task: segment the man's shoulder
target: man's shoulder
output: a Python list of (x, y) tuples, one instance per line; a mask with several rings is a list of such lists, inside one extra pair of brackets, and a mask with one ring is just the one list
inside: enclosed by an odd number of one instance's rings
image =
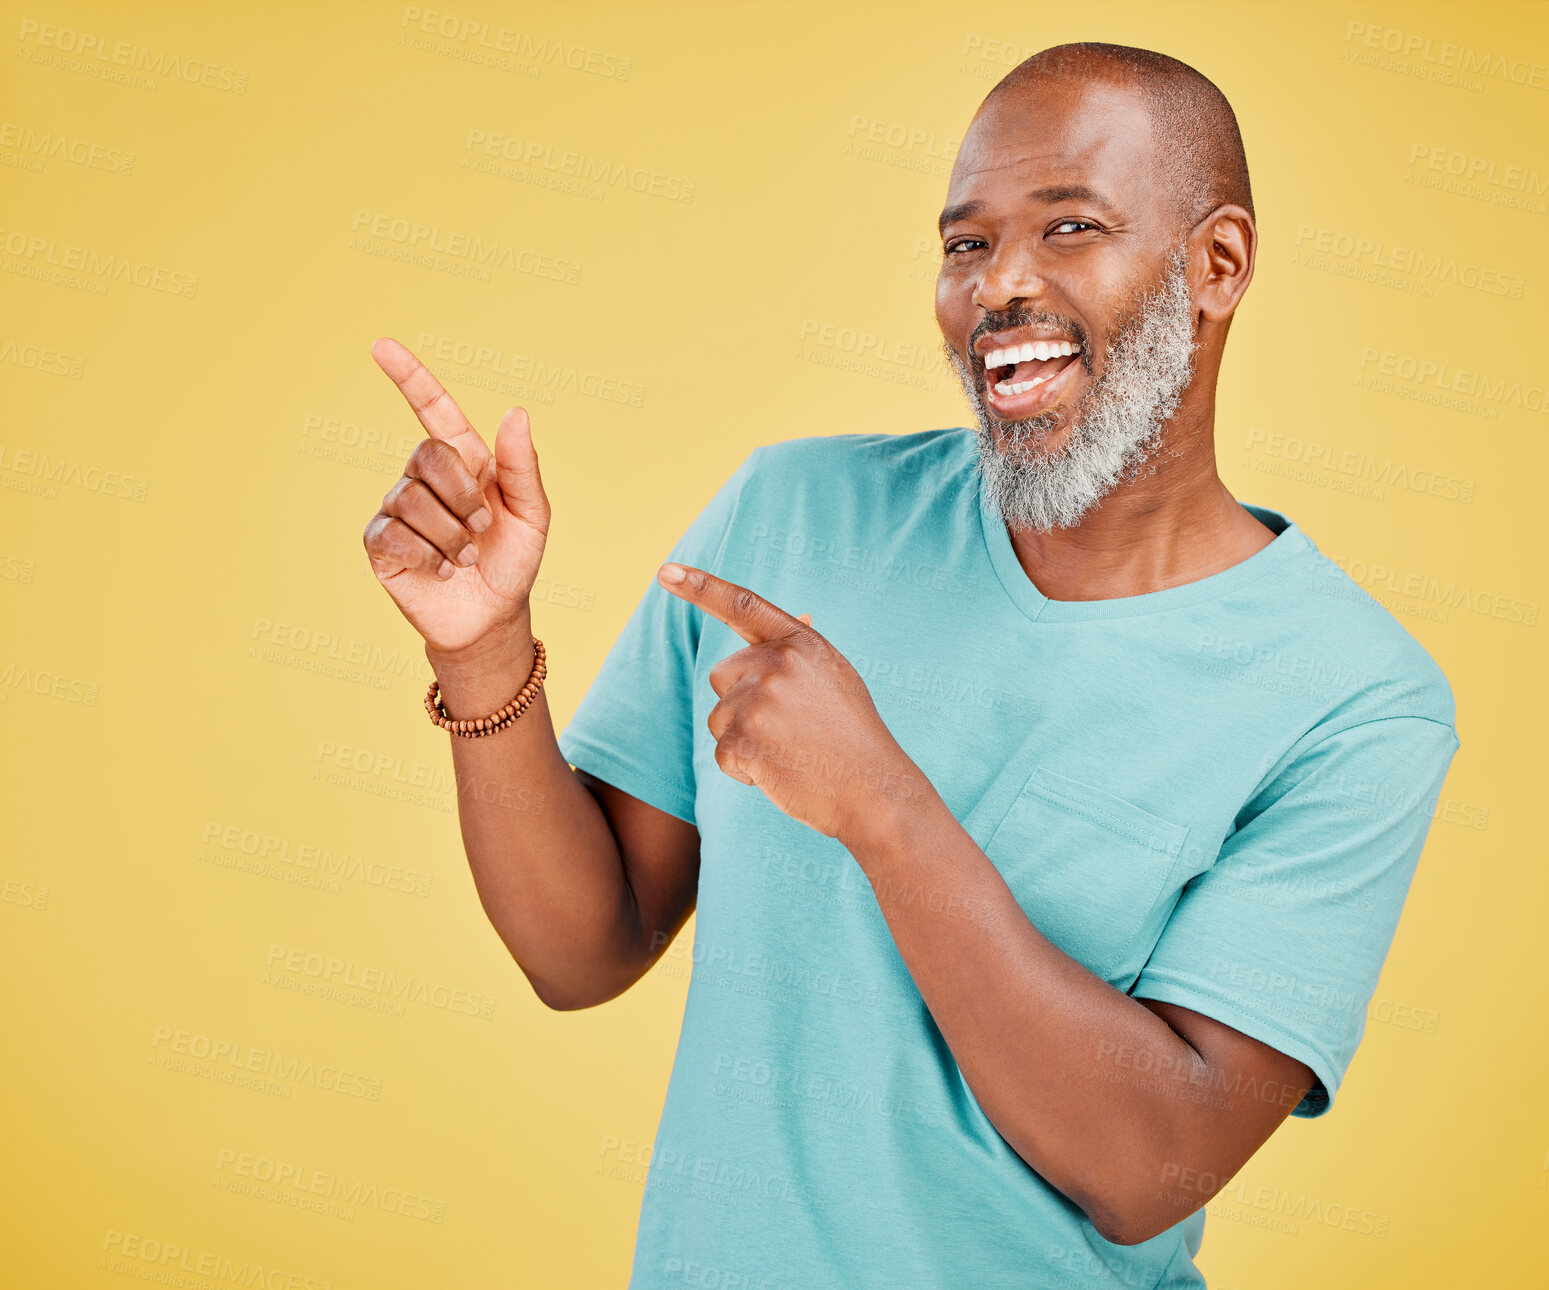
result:
[(1455, 728), (1456, 706), (1451, 684), (1439, 663), (1394, 612), (1366, 590), (1346, 570), (1320, 550), (1304, 532), (1305, 550), (1280, 586), (1288, 628), (1296, 632), (1308, 654), (1327, 671), (1337, 672), (1343, 679), (1340, 715), (1351, 722), (1394, 716), (1418, 716)]
[(872, 432), (796, 437), (759, 447), (755, 450), (754, 475), (790, 479), (812, 474), (824, 481), (852, 472), (860, 478), (876, 478), (870, 472), (882, 464), (895, 471), (939, 469), (944, 460), (961, 459), (973, 443), (972, 431), (961, 428), (939, 428), (901, 434)]
[(773, 577), (842, 570), (848, 581), (829, 581), (833, 588), (853, 587), (857, 569), (902, 569), (924, 557), (909, 554), (922, 546), (934, 551), (978, 514), (969, 503), (974, 485), (975, 438), (962, 429), (937, 429), (903, 434), (857, 433), (792, 438), (754, 448), (740, 468), (736, 502), (722, 546), (727, 555), (723, 576), (778, 596)]

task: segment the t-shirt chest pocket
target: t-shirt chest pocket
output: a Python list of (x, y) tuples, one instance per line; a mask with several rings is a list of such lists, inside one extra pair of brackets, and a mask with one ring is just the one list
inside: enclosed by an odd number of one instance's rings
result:
[(1029, 919), (1050, 942), (1112, 984), (1126, 990), (1137, 976), (1158, 940), (1170, 908), (1171, 885), (1189, 830), (1099, 788), (1040, 768), (1034, 771), (984, 848)]

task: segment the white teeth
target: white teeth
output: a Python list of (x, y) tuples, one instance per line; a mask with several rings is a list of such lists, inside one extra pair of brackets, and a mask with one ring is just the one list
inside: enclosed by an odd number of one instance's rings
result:
[(1034, 388), (1052, 378), (1046, 377), (1037, 377), (1030, 381), (1013, 383), (999, 382), (995, 386), (996, 391), (1004, 396), (1013, 396), (1021, 394)]
[(1078, 346), (1067, 341), (1029, 343), (1019, 347), (1009, 347), (990, 351), (983, 357), (986, 368), (994, 368), (1029, 361), (1045, 361), (1051, 358), (1073, 355), (1080, 352)]

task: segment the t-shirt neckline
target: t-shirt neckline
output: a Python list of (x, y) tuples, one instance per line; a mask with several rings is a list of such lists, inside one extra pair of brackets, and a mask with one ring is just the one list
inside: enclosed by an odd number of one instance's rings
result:
[(1141, 595), (1085, 601), (1060, 601), (1047, 598), (1030, 579), (1017, 558), (1006, 524), (994, 510), (976, 470), (974, 476), (982, 532), (990, 560), (1007, 595), (1030, 620), (1042, 622), (1110, 619), (1163, 612), (1228, 594), (1282, 566), (1309, 545), (1300, 528), (1284, 514), (1268, 507), (1238, 502), (1251, 514), (1277, 533), (1270, 543), (1237, 564), (1200, 579)]

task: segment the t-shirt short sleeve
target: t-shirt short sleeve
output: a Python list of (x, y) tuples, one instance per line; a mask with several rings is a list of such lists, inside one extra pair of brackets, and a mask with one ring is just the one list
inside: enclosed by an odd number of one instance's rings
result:
[[(651, 580), (558, 741), (566, 762), (673, 816), (695, 824), (693, 678), (704, 613), (660, 586), (652, 572)], [(665, 558), (717, 573), (720, 555), (745, 484), (755, 467), (761, 449), (755, 448), (702, 510)]]
[(1210, 868), (1188, 883), (1130, 995), (1178, 1004), (1219, 1020), (1305, 1063), (1318, 1079), (1291, 1114), (1310, 1118), (1326, 1113), (1364, 1032), (1366, 1016), (1427, 834), (1438, 795), (1459, 741), (1454, 727), (1428, 717), (1396, 716), (1364, 721), (1315, 740), (1253, 797)]

